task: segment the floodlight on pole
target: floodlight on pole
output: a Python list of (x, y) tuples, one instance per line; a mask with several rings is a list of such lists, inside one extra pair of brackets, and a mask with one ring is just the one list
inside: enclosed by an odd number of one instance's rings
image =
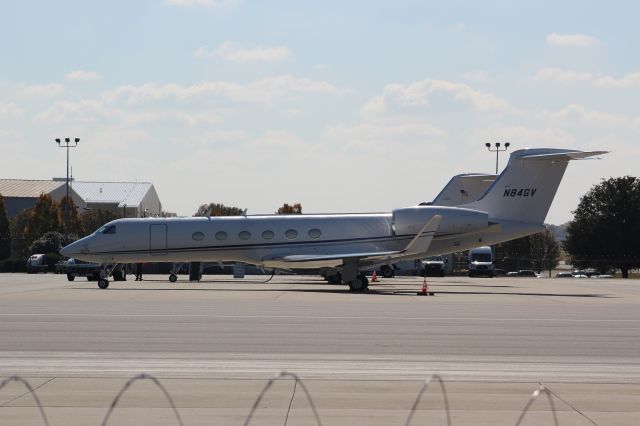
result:
[(65, 229), (68, 225), (69, 215), (69, 152), (69, 148), (76, 148), (80, 140), (79, 138), (74, 138), (73, 144), (70, 138), (66, 137), (68, 138), (64, 138), (64, 143), (61, 143), (61, 138), (56, 138), (55, 141), (60, 148), (66, 148), (66, 199), (64, 215), (65, 225)]
[(495, 152), (496, 154), (496, 175), (498, 174), (499, 158), (499, 153), (502, 152), (507, 151), (510, 146), (509, 142), (504, 143), (504, 147), (502, 148), (501, 149), (502, 144), (499, 142), (494, 143), (494, 147), (493, 149), (491, 143), (486, 142), (485, 145), (490, 152)]

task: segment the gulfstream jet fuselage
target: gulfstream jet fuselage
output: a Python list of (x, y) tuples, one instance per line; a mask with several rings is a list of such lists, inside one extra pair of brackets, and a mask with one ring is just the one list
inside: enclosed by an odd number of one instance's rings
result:
[(389, 213), (309, 215), (276, 215), (254, 216), (121, 219), (110, 222), (92, 234), (73, 243), (60, 251), (64, 255), (101, 263), (219, 261), (242, 262), (268, 268), (299, 269), (331, 268), (340, 272), (343, 281), (354, 291), (366, 289), (368, 282), (361, 270), (396, 261), (467, 250), (478, 246), (494, 244), (543, 231), (543, 223), (569, 160), (584, 158), (603, 153), (555, 149), (527, 149), (512, 153), (509, 164), (479, 199), (459, 207), (429, 205), (400, 208)]

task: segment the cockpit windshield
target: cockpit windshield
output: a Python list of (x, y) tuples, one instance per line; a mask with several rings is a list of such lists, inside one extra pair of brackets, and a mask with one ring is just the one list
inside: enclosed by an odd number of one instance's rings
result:
[(105, 234), (115, 234), (116, 232), (116, 225), (106, 225), (104, 226), (98, 230), (98, 233)]

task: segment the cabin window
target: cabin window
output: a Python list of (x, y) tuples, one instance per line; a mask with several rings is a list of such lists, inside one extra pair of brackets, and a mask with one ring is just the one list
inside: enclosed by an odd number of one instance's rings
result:
[(241, 231), (238, 235), (240, 239), (244, 240), (248, 240), (251, 236), (251, 233), (247, 231)]
[(262, 234), (262, 238), (266, 240), (270, 240), (274, 238), (274, 232), (270, 230), (265, 230)]
[(289, 239), (293, 239), (297, 238), (298, 233), (299, 232), (294, 229), (290, 229), (285, 232), (285, 236)]
[(223, 231), (220, 231), (215, 234), (215, 238), (218, 240), (226, 240), (227, 238), (227, 233)]
[(315, 228), (310, 230), (309, 230), (308, 234), (310, 238), (315, 239), (321, 238), (320, 237), (322, 233), (320, 229)]
[(199, 232), (194, 232), (192, 235), (192, 239), (196, 241), (200, 241), (204, 239), (205, 236), (204, 233), (197, 231)]
[(110, 225), (103, 229), (102, 234), (115, 234), (116, 232), (116, 226), (114, 225)]

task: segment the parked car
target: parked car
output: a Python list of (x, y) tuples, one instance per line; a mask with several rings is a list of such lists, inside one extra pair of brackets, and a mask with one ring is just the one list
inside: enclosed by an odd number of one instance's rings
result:
[(26, 267), (27, 273), (33, 273), (44, 272), (46, 273), (48, 269), (48, 265), (46, 261), (46, 254), (32, 254), (28, 259), (26, 263)]
[(518, 272), (516, 271), (509, 271), (511, 272), (507, 272), (506, 276), (509, 277), (516, 277), (518, 276)]
[(520, 270), (517, 272), (517, 276), (520, 277), (537, 277), (537, 274), (532, 270)]
[[(56, 273), (66, 274), (69, 281), (74, 281), (76, 276), (81, 276), (86, 277), (88, 281), (96, 281), (100, 278), (100, 274), (102, 270), (102, 264), (86, 262), (73, 258), (69, 258), (68, 260), (61, 262), (56, 265)], [(126, 267), (118, 267), (111, 273), (115, 281), (125, 281), (127, 269)]]
[(560, 272), (556, 274), (556, 278), (572, 278), (572, 273), (570, 272)]

